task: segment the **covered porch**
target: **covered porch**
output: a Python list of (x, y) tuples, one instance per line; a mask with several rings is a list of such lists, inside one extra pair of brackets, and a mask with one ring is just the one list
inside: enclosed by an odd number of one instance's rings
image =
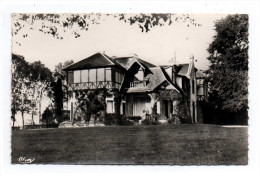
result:
[(153, 112), (157, 114), (160, 120), (161, 119), (167, 119), (171, 118), (173, 114), (177, 114), (177, 109), (178, 101), (180, 100), (181, 96), (177, 91), (173, 90), (160, 90), (160, 91), (148, 93), (135, 93), (127, 94), (126, 97), (126, 116), (139, 116), (141, 117), (148, 114), (150, 117)]

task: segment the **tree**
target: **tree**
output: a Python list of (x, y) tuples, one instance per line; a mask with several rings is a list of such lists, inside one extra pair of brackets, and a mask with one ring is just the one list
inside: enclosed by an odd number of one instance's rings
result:
[(63, 120), (63, 112), (62, 114), (63, 106), (63, 97), (62, 82), (60, 78), (57, 78), (59, 79), (55, 82), (53, 82), (51, 83), (53, 99), (54, 107), (54, 111), (55, 117), (60, 124)]
[(29, 71), (29, 63), (25, 61), (23, 57), (18, 55), (12, 54), (12, 71), (11, 90), (11, 108), (13, 124), (16, 118), (15, 117), (15, 116), (19, 110), (20, 111), (22, 115), (23, 126), (24, 128), (24, 113), (29, 111), (29, 106), (31, 102), (29, 98), (29, 94), (31, 86), (31, 83), (29, 79), (30, 72)]
[(32, 117), (32, 124), (34, 124), (34, 115), (36, 114), (37, 106), (39, 104), (39, 118), (41, 118), (41, 103), (43, 95), (47, 91), (49, 83), (52, 81), (52, 72), (47, 68), (39, 61), (31, 63), (26, 62), (24, 58), (20, 56), (13, 54), (12, 57), (12, 82), (11, 86), (12, 90), (12, 102), (11, 106), (12, 114), (12, 119), (15, 120), (15, 114), (19, 111), (21, 112), (23, 120), (23, 127), (24, 125), (24, 113), (31, 113)]
[(43, 113), (42, 116), (42, 122), (46, 124), (47, 126), (51, 123), (53, 122), (54, 118), (53, 117), (53, 113), (49, 108), (48, 106)]
[(36, 114), (37, 105), (38, 105), (38, 109), (39, 119), (41, 119), (41, 104), (44, 94), (46, 95), (52, 81), (53, 81), (52, 72), (43, 64), (39, 61), (38, 61), (31, 63), (29, 68), (30, 74), (29, 78), (31, 82), (31, 93), (30, 91), (31, 97), (31, 106), (30, 106), (32, 117), (32, 123), (34, 123), (33, 116), (34, 115)]
[(76, 91), (75, 95), (77, 100), (76, 105), (76, 109), (74, 113), (74, 118), (77, 114), (80, 118), (84, 117), (85, 120), (88, 121), (90, 120), (91, 115), (95, 115), (94, 116), (98, 113), (105, 110), (106, 106), (105, 103), (105, 99), (107, 92), (108, 91), (105, 88), (102, 90), (102, 94), (100, 91), (96, 90), (90, 90)]
[[(73, 64), (75, 62), (72, 60), (68, 60), (63, 63), (60, 63), (55, 66), (55, 69), (53, 73), (53, 76), (56, 80), (61, 79), (62, 85), (63, 97), (63, 101), (68, 103), (68, 99), (69, 93), (68, 88), (66, 82), (67, 74), (63, 69), (69, 65)], [(67, 105), (68, 107), (68, 104)]]
[(59, 78), (63, 81), (67, 80), (66, 79), (66, 75), (67, 76), (65, 71), (62, 69), (68, 66), (69, 65), (73, 64), (75, 62), (72, 60), (68, 60), (63, 63), (60, 63), (55, 66), (55, 70), (54, 71), (53, 76), (58, 79)]
[(238, 112), (242, 111), (247, 110), (248, 106), (248, 15), (237, 15), (230, 15), (225, 18), (218, 21), (215, 24), (216, 35), (214, 36), (213, 41), (209, 46), (208, 51), (210, 55), (208, 58), (210, 62), (210, 67), (208, 71), (209, 75), (210, 88), (210, 92), (209, 101), (215, 109), (217, 109), (232, 112)]

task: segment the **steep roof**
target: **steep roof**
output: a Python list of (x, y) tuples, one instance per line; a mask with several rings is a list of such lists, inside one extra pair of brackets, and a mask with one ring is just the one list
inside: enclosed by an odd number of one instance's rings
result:
[(202, 71), (198, 70), (197, 70), (196, 74), (196, 78), (206, 78), (206, 73), (205, 75)]
[(173, 66), (174, 70), (174, 72), (181, 76), (187, 76), (189, 69), (189, 64), (180, 64), (176, 65), (161, 65), (160, 67), (164, 69), (166, 69)]
[(188, 74), (189, 64), (181, 64), (177, 65), (180, 66), (180, 69), (177, 73), (178, 75), (185, 76)]
[(148, 78), (149, 82), (145, 87), (132, 87), (128, 89), (127, 93), (137, 93), (146, 92), (150, 92), (154, 90), (160, 86), (165, 83), (168, 85), (167, 88), (168, 89), (174, 89), (178, 91), (179, 93), (179, 90), (174, 87), (167, 79), (164, 74), (161, 68), (159, 67), (152, 67), (154, 68), (150, 68), (150, 69), (152, 73), (147, 75), (146, 78), (147, 80)]
[(110, 66), (118, 66), (122, 68), (122, 66), (120, 65), (111, 58), (108, 56), (99, 52), (91, 56), (80, 61), (70, 65), (63, 69), (67, 71), (70, 70), (77, 70), (89, 68), (105, 67)]
[(137, 61), (144, 66), (148, 67), (149, 68), (156, 67), (156, 66), (150, 63), (139, 58), (131, 57), (117, 57), (119, 58), (115, 58), (115, 61), (119, 63), (122, 66), (127, 69), (128, 68), (133, 64), (133, 62)]
[(161, 66), (161, 69), (164, 74), (164, 75), (169, 82), (177, 89), (181, 92), (183, 92), (183, 91), (177, 84), (172, 81), (168, 74), (165, 70), (166, 69), (170, 67), (171, 66)]

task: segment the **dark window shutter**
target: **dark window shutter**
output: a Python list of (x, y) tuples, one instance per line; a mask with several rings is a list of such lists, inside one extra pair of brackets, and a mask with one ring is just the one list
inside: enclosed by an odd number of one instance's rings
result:
[(74, 82), (73, 77), (73, 72), (68, 72), (68, 84), (70, 84)]

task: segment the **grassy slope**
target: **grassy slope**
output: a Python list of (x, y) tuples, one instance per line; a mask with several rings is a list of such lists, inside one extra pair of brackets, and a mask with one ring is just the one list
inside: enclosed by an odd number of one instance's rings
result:
[(35, 163), (55, 163), (78, 164), (176, 164), (180, 165), (193, 164), (208, 164), (212, 165), (219, 164), (225, 165), (236, 164), (247, 164), (248, 142), (247, 128), (224, 128), (219, 126), (203, 125), (160, 125), (156, 126), (128, 126), (85, 128), (67, 129), (32, 130), (14, 131), (12, 135), (12, 163), (18, 163), (18, 158), (22, 156), (28, 158), (35, 158)]

